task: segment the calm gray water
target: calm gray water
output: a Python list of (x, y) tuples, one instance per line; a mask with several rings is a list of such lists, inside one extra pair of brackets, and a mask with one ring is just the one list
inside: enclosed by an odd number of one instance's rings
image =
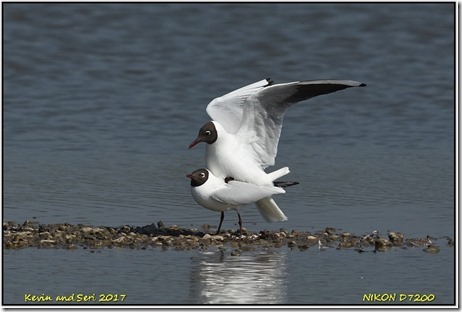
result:
[[(442, 252), (435, 254), (422, 253), (421, 249), (359, 254), (352, 251), (296, 252), (285, 249), (244, 253), (239, 257), (231, 257), (229, 252), (212, 251), (102, 250), (24, 250), (3, 252), (3, 304), (22, 304), (26, 293), (58, 295), (115, 293), (126, 294), (125, 304), (213, 303), (256, 304), (363, 304), (363, 293), (433, 293), (437, 304), (454, 304), (454, 249), (446, 246), (446, 236), (454, 237), (454, 71), (454, 4), (293, 4), (22, 4), (4, 3), (3, 176), (3, 219), (21, 222), (30, 218), (42, 223), (78, 223), (109, 226), (144, 225), (161, 220), (167, 225), (194, 227), (218, 223), (220, 215), (198, 206), (192, 199), (185, 174), (204, 165), (204, 145), (189, 151), (187, 147), (208, 119), (204, 108), (213, 98), (268, 76), (280, 82), (308, 79), (351, 79), (367, 83), (367, 88), (350, 89), (316, 98), (295, 106), (287, 113), (275, 167), (291, 166), (290, 179), (301, 183), (276, 199), (290, 220), (283, 223), (267, 224), (252, 205), (241, 210), (245, 228), (253, 231), (281, 228), (314, 231), (330, 226), (357, 234), (390, 230), (401, 231), (408, 237), (435, 236)], [(236, 215), (228, 212), (223, 228), (236, 228)]]

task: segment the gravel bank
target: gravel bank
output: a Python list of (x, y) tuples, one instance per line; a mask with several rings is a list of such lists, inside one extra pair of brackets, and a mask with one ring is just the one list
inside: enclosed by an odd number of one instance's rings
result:
[[(435, 243), (436, 239), (428, 236), (423, 238), (406, 238), (400, 232), (376, 233), (357, 235), (329, 227), (313, 233), (301, 231), (290, 231), (283, 229), (276, 231), (245, 232), (242, 236), (236, 231), (222, 231), (218, 236), (211, 230), (209, 225), (204, 225), (202, 229), (186, 229), (173, 225), (167, 227), (160, 221), (156, 224), (135, 227), (127, 225), (117, 227), (63, 224), (41, 224), (31, 221), (26, 221), (21, 224), (6, 220), (3, 224), (3, 249), (40, 248), (51, 248), (66, 249), (87, 248), (91, 249), (108, 248), (132, 248), (137, 249), (158, 248), (175, 250), (206, 249), (214, 247), (229, 247), (233, 250), (232, 254), (238, 255), (241, 251), (255, 250), (266, 248), (279, 248), (286, 246), (293, 250), (305, 251), (311, 248), (320, 249), (334, 248), (340, 250), (350, 249), (358, 252), (375, 251), (385, 251), (394, 248), (420, 248), (424, 251), (434, 253), (439, 252), (439, 246)], [(453, 239), (446, 237), (438, 239), (439, 244), (454, 245)]]

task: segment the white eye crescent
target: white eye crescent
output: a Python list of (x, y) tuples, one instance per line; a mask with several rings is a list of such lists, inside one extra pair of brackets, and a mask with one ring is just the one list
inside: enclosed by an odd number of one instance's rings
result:
[(210, 130), (206, 130), (205, 133), (205, 135), (209, 136), (210, 134), (211, 136), (211, 131)]
[(200, 177), (203, 178), (205, 177), (205, 174), (204, 173), (200, 173)]

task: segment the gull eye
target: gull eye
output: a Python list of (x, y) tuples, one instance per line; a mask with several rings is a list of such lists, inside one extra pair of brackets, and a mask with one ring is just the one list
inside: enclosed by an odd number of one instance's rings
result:
[(202, 178), (205, 178), (205, 173), (200, 173), (200, 177)]
[(209, 130), (207, 130), (204, 132), (206, 136), (210, 136), (211, 135), (211, 131)]

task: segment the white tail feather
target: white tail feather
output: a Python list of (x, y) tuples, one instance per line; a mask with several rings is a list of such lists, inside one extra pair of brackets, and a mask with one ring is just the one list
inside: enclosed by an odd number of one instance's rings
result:
[(272, 181), (273, 181), (283, 176), (284, 176), (291, 172), (290, 171), (288, 167), (284, 167), (270, 173), (268, 173), (268, 177), (269, 175)]
[(256, 202), (256, 205), (260, 213), (265, 219), (268, 222), (285, 221), (288, 219), (287, 218), (280, 208), (278, 206), (274, 200), (270, 197), (266, 197)]

